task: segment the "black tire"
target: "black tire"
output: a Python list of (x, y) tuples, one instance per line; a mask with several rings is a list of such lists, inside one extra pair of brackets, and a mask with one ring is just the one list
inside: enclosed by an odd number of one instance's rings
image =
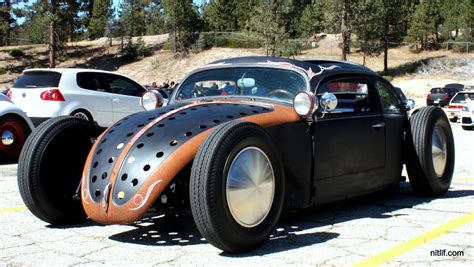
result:
[(71, 116), (78, 117), (84, 119), (85, 119), (90, 122), (93, 122), (93, 118), (91, 114), (86, 110), (82, 109), (78, 109), (71, 113)]
[(457, 117), (454, 117), (449, 119), (451, 122), (457, 122), (458, 118)]
[(83, 221), (86, 217), (82, 204), (76, 192), (81, 180), (83, 168), (94, 139), (98, 136), (98, 131), (92, 123), (80, 118), (68, 116), (51, 119), (40, 125), (29, 137), (20, 155), (18, 166), (18, 182), (20, 194), (27, 208), (38, 218), (51, 224), (60, 225), (78, 223)]
[[(227, 252), (233, 253), (249, 251), (260, 245), (270, 234), (279, 219), (283, 205), (285, 185), (284, 172), (275, 146), (270, 142), (271, 138), (260, 126), (252, 123), (240, 121), (231, 121), (215, 128), (201, 145), (193, 163), (191, 172), (190, 191), (191, 208), (194, 220), (201, 234), (214, 246)], [(243, 226), (236, 221), (230, 211), (227, 200), (226, 191), (227, 175), (232, 161), (240, 151), (249, 147), (256, 147), (263, 151), (270, 163), (273, 170), (274, 183), (273, 200), (268, 208), (268, 212), (256, 226), (247, 227)]]
[[(447, 117), (442, 109), (434, 107), (424, 107), (410, 117), (410, 130), (407, 134), (406, 139), (407, 148), (406, 161), (407, 170), (411, 186), (417, 195), (426, 196), (440, 196), (446, 193), (450, 186), (454, 170), (455, 158), (455, 153), (454, 140), (451, 127)], [(436, 129), (438, 129), (439, 133), (443, 134), (445, 139), (446, 149), (445, 154), (446, 158), (444, 166), (440, 171), (440, 175), (437, 174), (433, 160), (432, 149), (432, 139)]]
[(16, 162), (18, 159), (22, 148), (27, 138), (31, 134), (31, 129), (25, 120), (16, 115), (8, 114), (0, 118), (0, 138), (2, 138), (3, 132), (4, 130), (8, 130), (9, 133), (13, 135), (13, 143), (8, 145), (3, 144), (2, 140), (0, 140), (0, 162)]

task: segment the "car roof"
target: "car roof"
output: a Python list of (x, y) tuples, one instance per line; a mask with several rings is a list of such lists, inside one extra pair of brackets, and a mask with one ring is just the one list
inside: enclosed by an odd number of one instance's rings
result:
[(23, 71), (24, 73), (29, 72), (35, 72), (42, 71), (49, 72), (68, 73), (88, 72), (108, 73), (113, 74), (118, 74), (113, 72), (107, 71), (94, 69), (76, 68), (33, 68), (31, 69), (27, 69)]
[(23, 73), (34, 72), (57, 72), (63, 74), (76, 74), (82, 72), (91, 72), (109, 74), (113, 74), (122, 76), (130, 79), (134, 81), (139, 84), (136, 80), (128, 76), (121, 73), (109, 71), (93, 69), (79, 68), (30, 68), (32, 69), (27, 69), (23, 71)]
[(344, 61), (321, 59), (304, 59), (300, 60), (294, 59), (276, 57), (254, 56), (247, 57), (240, 57), (224, 59), (212, 62), (200, 68), (203, 69), (226, 64), (238, 65), (265, 64), (271, 64), (277, 66), (287, 66), (289, 67), (294, 66), (306, 70), (310, 70), (310, 69), (322, 78), (329, 74), (324, 70), (331, 70), (330, 74), (354, 72), (355, 73), (376, 74), (375, 72), (364, 66), (352, 62)]

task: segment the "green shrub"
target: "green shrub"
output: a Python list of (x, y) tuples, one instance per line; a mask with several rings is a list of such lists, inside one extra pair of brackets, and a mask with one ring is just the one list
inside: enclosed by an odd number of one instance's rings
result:
[(6, 70), (2, 68), (0, 68), (0, 75), (2, 75), (6, 74)]
[(147, 52), (146, 46), (144, 42), (140, 37), (134, 45), (132, 42), (129, 42), (122, 52), (122, 58), (125, 60), (133, 61), (142, 59), (146, 56)]
[[(460, 36), (454, 41), (459, 42), (466, 42), (464, 43), (457, 43), (449, 44), (449, 47), (452, 48), (453, 51), (458, 52), (464, 53), (469, 52), (474, 52), (474, 45), (471, 40), (462, 36)], [(471, 41), (471, 43), (467, 43), (470, 42)]]
[(201, 32), (199, 36), (198, 42), (198, 46), (199, 50), (203, 51), (211, 48), (213, 45), (215, 41), (214, 36), (211, 35), (211, 34), (203, 32)]
[(170, 50), (171, 52), (172, 48), (172, 43), (171, 39), (169, 39), (163, 44), (162, 49), (165, 50)]
[(19, 49), (11, 49), (8, 54), (12, 57), (16, 58), (23, 57), (25, 55), (23, 51)]

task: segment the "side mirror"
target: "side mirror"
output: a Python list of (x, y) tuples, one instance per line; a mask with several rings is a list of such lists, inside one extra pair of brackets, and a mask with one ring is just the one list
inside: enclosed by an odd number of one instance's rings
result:
[(141, 98), (141, 104), (144, 109), (148, 111), (162, 106), (163, 102), (163, 98), (160, 93), (153, 91), (152, 92), (151, 90), (144, 93)]
[(293, 100), (293, 104), (295, 111), (300, 117), (305, 118), (309, 117), (316, 111), (318, 107), (318, 103), (317, 99), (312, 92), (308, 91), (299, 91), (295, 96)]
[(405, 111), (406, 110), (408, 111), (414, 108), (415, 106), (415, 100), (414, 100), (410, 98), (409, 99), (408, 98), (404, 104)]
[(338, 102), (337, 98), (334, 94), (326, 92), (322, 95), (320, 100), (320, 104), (324, 109), (323, 113), (329, 111), (336, 109)]

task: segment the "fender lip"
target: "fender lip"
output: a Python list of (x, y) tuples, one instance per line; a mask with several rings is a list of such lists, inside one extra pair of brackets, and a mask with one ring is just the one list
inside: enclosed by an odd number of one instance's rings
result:
[[(171, 110), (144, 125), (124, 146), (120, 154), (115, 160), (106, 184), (111, 184), (111, 193), (106, 210), (102, 207), (102, 203), (93, 199), (91, 188), (91, 168), (93, 167), (94, 157), (98, 147), (103, 147), (101, 140), (113, 129), (118, 129), (113, 126), (103, 133), (97, 140), (90, 152), (83, 173), (83, 180), (81, 188), (82, 202), (87, 215), (95, 221), (105, 224), (112, 224), (116, 223), (123, 224), (130, 223), (140, 219), (156, 200), (180, 171), (193, 160), (200, 145), (217, 123), (186, 140), (175, 149), (165, 158), (150, 169), (149, 175), (144, 179), (128, 201), (119, 205), (114, 200), (120, 192), (116, 191), (121, 182), (121, 176), (128, 158), (138, 152), (136, 143), (143, 139), (150, 130), (156, 128), (154, 126), (176, 114), (192, 108), (207, 105), (219, 105), (223, 108), (233, 105), (251, 106), (255, 108), (261, 108), (263, 112), (246, 114), (238, 118), (228, 119), (228, 121), (238, 119), (253, 122), (265, 127), (302, 120), (291, 107), (282, 106), (250, 101), (215, 101), (213, 102), (195, 102)], [(197, 123), (209, 120), (208, 117), (203, 116), (195, 119)], [(155, 135), (155, 144), (161, 140)], [(128, 164), (133, 167), (142, 166), (138, 164)], [(135, 117), (143, 119), (148, 116), (140, 116)], [(154, 110), (155, 114), (161, 110)], [(144, 155), (154, 157), (154, 155)], [(221, 116), (224, 114), (216, 114)]]

